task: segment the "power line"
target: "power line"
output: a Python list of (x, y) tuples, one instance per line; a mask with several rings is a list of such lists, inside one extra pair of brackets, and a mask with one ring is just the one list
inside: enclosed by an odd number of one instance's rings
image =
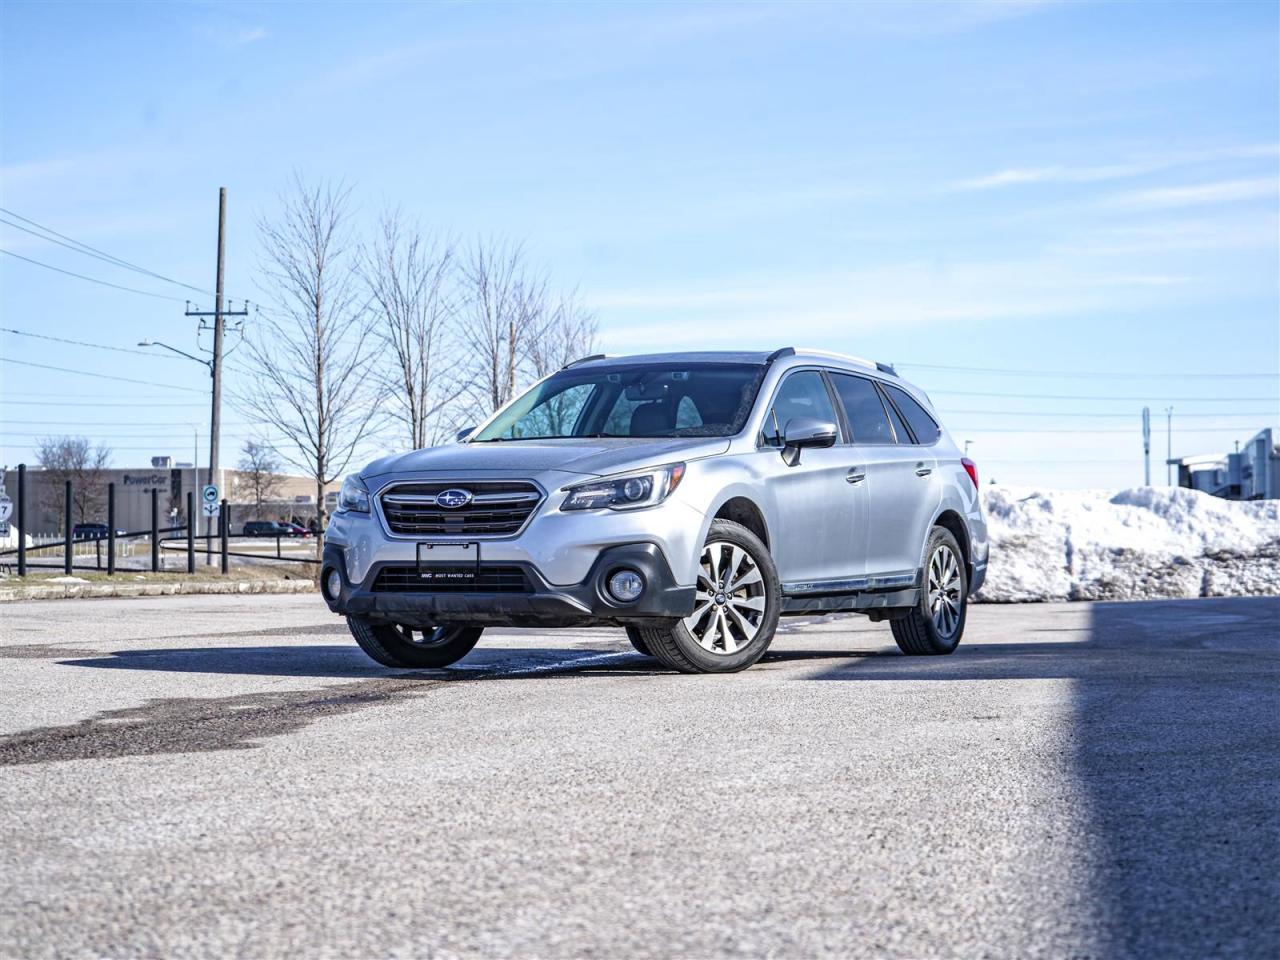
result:
[[(43, 420), (19, 420), (5, 419), (2, 425), (45, 426), (81, 426), (86, 428), (101, 427), (118, 427), (123, 425), (118, 421), (105, 421), (59, 420), (55, 421)], [(188, 429), (191, 425), (184, 423), (167, 422), (154, 425), (161, 428), (169, 428), (177, 430)], [(258, 425), (245, 422), (237, 422), (228, 425), (238, 428)]]
[(7, 255), (40, 267), (69, 276), (104, 286), (153, 298), (182, 303), (188, 302), (182, 299), (152, 292), (145, 291), (113, 283), (67, 270), (29, 258), (5, 249), (0, 248), (0, 252)]
[[(1099, 434), (1133, 434), (1136, 430), (1107, 428), (1101, 429), (1054, 428), (1016, 428), (961, 426), (953, 426), (949, 428), (951, 432), (1040, 434), (1051, 433), (1092, 435)], [(1237, 434), (1249, 428), (1246, 427), (1193, 427), (1177, 429), (1177, 433), (1232, 433)]]
[(42, 239), (95, 258), (205, 295), (210, 295), (211, 291), (163, 275), (83, 243), (5, 208), (0, 207), (1, 212), (24, 222), (51, 236), (45, 236), (30, 229), (0, 218), (0, 222)]
[(1097, 371), (1069, 371), (982, 367), (972, 367), (904, 362), (895, 365), (909, 368), (1004, 375), (1058, 377), (1082, 379), (1086, 378), (1163, 379), (1238, 379), (1251, 378), (1280, 379), (1280, 372), (1272, 373), (1164, 373)]
[(8, 328), (0, 328), (0, 332), (55, 342), (110, 351), (140, 355), (155, 359), (161, 359), (176, 360), (178, 357), (129, 348), (125, 348), (39, 334)]
[(1088, 400), (1121, 401), (1145, 403), (1177, 402), (1182, 403), (1204, 403), (1277, 402), (1280, 398), (1275, 396), (1257, 397), (1170, 397), (1158, 398), (1151, 396), (1070, 395), (1056, 394), (1036, 394), (978, 391), (938, 390), (930, 390), (926, 392), (931, 396), (936, 395), (1010, 398), (1017, 399)]
[[(1136, 413), (1129, 412), (1121, 413), (1087, 412), (1076, 413), (1063, 411), (1011, 411), (946, 409), (947, 414), (985, 415), (1005, 417), (1010, 416), (1032, 417), (1075, 418), (1109, 418), (1136, 419)], [(1182, 418), (1197, 418), (1226, 419), (1244, 417), (1272, 417), (1277, 415), (1277, 410), (1224, 413), (1188, 413), (1178, 414)]]
[(166, 398), (158, 398), (149, 402), (116, 402), (106, 401), (96, 402), (86, 401), (68, 402), (40, 400), (7, 400), (0, 396), (0, 405), (52, 407), (84, 407), (107, 408), (140, 408), (153, 409), (156, 404), (164, 404), (166, 409), (183, 408), (204, 408), (205, 404), (201, 403), (174, 403)]
[(194, 388), (101, 374), (3, 357), (0, 357), (0, 362), (50, 370), (65, 373), (96, 378), (189, 392), (204, 393), (205, 391)]

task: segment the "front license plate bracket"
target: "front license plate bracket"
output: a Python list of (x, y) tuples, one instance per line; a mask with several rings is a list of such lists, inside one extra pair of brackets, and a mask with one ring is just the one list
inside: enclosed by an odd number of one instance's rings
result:
[(480, 571), (480, 544), (476, 542), (463, 543), (455, 542), (419, 542), (417, 546), (417, 568), (419, 576), (425, 581), (456, 583), (478, 580)]

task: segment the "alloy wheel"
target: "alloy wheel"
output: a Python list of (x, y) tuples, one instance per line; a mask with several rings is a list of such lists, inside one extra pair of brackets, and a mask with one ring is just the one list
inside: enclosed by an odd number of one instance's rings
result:
[(712, 541), (705, 546), (700, 561), (693, 613), (682, 622), (703, 649), (715, 654), (725, 655), (734, 654), (752, 642), (757, 635), (764, 620), (767, 607), (764, 580), (754, 557), (743, 547), (727, 541)]
[(958, 560), (950, 547), (944, 544), (937, 547), (931, 558), (928, 573), (928, 599), (931, 618), (935, 629), (940, 637), (948, 640), (955, 634), (960, 622), (962, 598), (962, 584)]

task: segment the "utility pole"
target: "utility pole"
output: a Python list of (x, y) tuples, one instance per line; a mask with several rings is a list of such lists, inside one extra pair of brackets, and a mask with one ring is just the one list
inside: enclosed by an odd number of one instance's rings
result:
[(1171, 406), (1166, 408), (1167, 422), (1167, 486), (1173, 486), (1172, 473), (1172, 463), (1171, 428), (1173, 407)]
[(1142, 423), (1144, 458), (1144, 485), (1149, 487), (1151, 483), (1150, 466), (1150, 440), (1151, 436), (1150, 419), (1150, 408), (1144, 406), (1142, 413)]
[[(225, 316), (247, 316), (247, 306), (240, 312), (224, 310), (225, 232), (226, 206), (226, 187), (221, 187), (219, 191), (219, 203), (215, 297), (214, 312), (186, 310), (186, 316), (213, 317), (213, 352), (210, 367), (212, 376), (209, 461), (207, 473), (209, 484), (217, 484), (218, 472), (223, 349)], [(212, 564), (213, 560), (207, 545), (213, 529), (212, 518), (208, 517), (206, 521), (206, 564)]]

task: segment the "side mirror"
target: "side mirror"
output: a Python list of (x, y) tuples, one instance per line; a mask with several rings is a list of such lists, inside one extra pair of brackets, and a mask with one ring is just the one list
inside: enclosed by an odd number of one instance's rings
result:
[(473, 426), (469, 426), (458, 431), (455, 436), (455, 441), (460, 442), (472, 434), (477, 429)]
[(796, 466), (800, 461), (800, 454), (803, 449), (831, 447), (837, 442), (838, 430), (834, 423), (810, 417), (797, 417), (788, 421), (785, 427), (782, 455), (788, 466)]

